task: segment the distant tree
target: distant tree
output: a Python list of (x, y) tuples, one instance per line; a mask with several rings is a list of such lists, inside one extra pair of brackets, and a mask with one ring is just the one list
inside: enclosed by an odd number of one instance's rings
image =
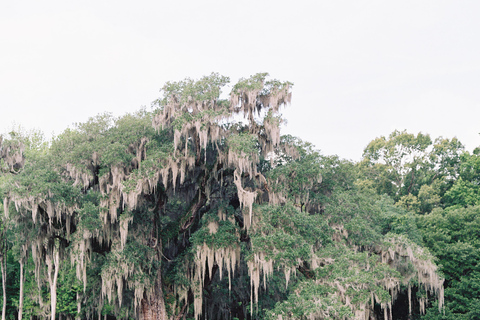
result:
[(464, 152), (464, 146), (455, 138), (451, 139), (439, 138), (432, 142), (429, 135), (420, 133), (416, 135), (401, 131), (395, 131), (387, 138), (381, 137), (374, 140), (365, 148), (362, 161), (358, 164), (361, 180), (371, 181), (372, 185), (379, 194), (388, 194), (395, 200), (409, 207), (409, 203), (419, 203), (413, 205), (413, 210), (423, 213), (430, 211), (436, 206), (440, 205), (443, 195), (450, 189), (461, 174), (460, 166)]
[(432, 144), (430, 136), (420, 133), (418, 135), (410, 134), (405, 131), (393, 131), (388, 138), (382, 137), (374, 139), (365, 149), (363, 155), (365, 167), (377, 166), (382, 168), (382, 176), (386, 176), (387, 180), (390, 185), (383, 187), (386, 193), (396, 198), (412, 193), (416, 194), (415, 190), (420, 179), (423, 179), (422, 172), (428, 159), (427, 150)]
[(446, 191), (443, 197), (443, 201), (446, 206), (450, 206), (457, 205), (461, 206), (476, 205), (480, 205), (480, 156), (477, 154), (472, 154), (465, 152), (460, 156), (459, 175), (451, 187), (451, 188)]

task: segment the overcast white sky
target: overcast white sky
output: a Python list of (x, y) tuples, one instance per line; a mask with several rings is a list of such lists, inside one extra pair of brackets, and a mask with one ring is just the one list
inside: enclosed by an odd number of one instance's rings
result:
[(164, 82), (180, 80), (186, 77), (198, 78), (214, 71), (230, 77), (232, 82), (259, 72), (269, 72), (272, 77), (294, 82), (292, 104), (283, 112), (289, 123), (284, 131), (311, 142), (326, 155), (337, 154), (341, 157), (359, 160), (364, 147), (375, 137), (386, 135), (396, 129), (427, 133), (433, 137), (457, 137), (471, 150), (480, 144), (480, 1), (417, 1), (320, 1), (202, 0), (174, 1), (111, 1), (19, 0), (15, 1), (0, 1), (0, 132), (6, 132), (14, 122), (28, 128), (39, 128), (49, 136), (60, 133), (74, 122), (82, 122), (101, 112), (113, 112), (116, 116), (135, 111), (156, 99)]

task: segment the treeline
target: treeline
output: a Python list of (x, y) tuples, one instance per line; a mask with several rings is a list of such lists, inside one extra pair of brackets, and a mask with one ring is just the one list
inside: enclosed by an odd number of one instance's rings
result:
[(480, 148), (475, 149), (472, 153), (465, 151), (463, 146), (457, 138), (450, 139), (438, 138), (434, 141), (427, 135), (419, 133), (418, 135), (395, 131), (387, 138), (383, 137), (373, 140), (365, 149), (362, 162), (356, 164), (360, 178), (358, 182), (375, 190), (375, 194), (382, 195), (393, 203), (400, 214), (392, 216), (391, 227), (400, 229), (408, 233), (433, 254), (445, 279), (445, 315), (438, 315), (434, 309), (429, 309), (423, 319), (477, 319), (480, 315), (480, 249)]
[(214, 73), (201, 79), (167, 83), (152, 112), (144, 110), (118, 118), (103, 114), (75, 126), (47, 143), (40, 132), (14, 130), (0, 140), (2, 214), (0, 260), (4, 292), (2, 318), (10, 319), (344, 319), (477, 319), (480, 312), (479, 240), (480, 232), (480, 162), (478, 149), (470, 155), (456, 138), (431, 140), (428, 135), (395, 131), (388, 137), (379, 137), (367, 145), (360, 163), (320, 154), (312, 145), (292, 136), (281, 136), (279, 109), (290, 101), (292, 83), (268, 79), (268, 74), (258, 74), (234, 84), (229, 100), (219, 99), (221, 90), (230, 80)]

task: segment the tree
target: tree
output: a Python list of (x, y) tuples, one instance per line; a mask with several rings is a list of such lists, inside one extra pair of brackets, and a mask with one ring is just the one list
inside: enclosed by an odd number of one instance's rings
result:
[(410, 203), (414, 203), (414, 209), (421, 213), (425, 213), (440, 205), (443, 197), (461, 175), (461, 161), (465, 157), (464, 147), (457, 138), (448, 139), (441, 137), (432, 142), (429, 135), (420, 133), (416, 135), (396, 130), (387, 138), (381, 137), (371, 141), (364, 151), (363, 159), (358, 165), (360, 172), (360, 179), (371, 182), (379, 194), (389, 194), (395, 201), (399, 201), (408, 207)]
[(443, 201), (447, 207), (455, 205), (461, 206), (476, 205), (480, 204), (480, 158), (478, 154), (466, 152), (459, 157), (459, 171), (458, 177), (454, 182), (450, 189), (446, 191), (443, 197)]
[[(401, 233), (386, 233), (379, 222), (383, 220), (377, 198), (355, 186), (352, 164), (333, 157), (322, 157), (309, 145), (294, 137), (280, 137), (280, 108), (290, 102), (292, 83), (268, 79), (264, 72), (241, 80), (233, 86), (229, 100), (220, 99), (221, 90), (230, 79), (215, 73), (200, 79), (166, 83), (153, 112), (141, 111), (118, 118), (103, 114), (64, 132), (53, 140), (45, 152), (25, 153), (25, 166), (20, 170), (7, 160), (5, 168), (14, 173), (5, 183), (4, 193), (15, 224), (30, 233), (24, 242), (31, 249), (38, 289), (38, 316), (55, 319), (56, 314), (89, 318), (101, 315), (124, 319), (131, 317), (146, 319), (180, 319), (188, 316), (198, 319), (242, 318), (337, 318), (373, 314), (377, 303), (391, 320), (396, 294), (413, 286), (423, 288), (438, 298), (440, 309), (442, 305), (443, 281), (438, 275), (430, 253)], [(75, 289), (76, 314), (72, 308), (74, 296), (65, 294), (64, 283), (73, 283), (66, 267), (66, 257), (75, 268), (76, 277), (82, 281), (83, 291)], [(424, 296), (418, 296), (419, 305), (424, 306)]]
[(407, 133), (405, 130), (401, 132), (396, 130), (387, 139), (383, 136), (374, 140), (365, 148), (363, 156), (366, 165), (371, 166), (375, 164), (383, 169), (384, 175), (387, 175), (387, 179), (393, 186), (385, 186), (386, 193), (396, 198), (412, 193), (416, 194), (415, 190), (420, 178), (419, 175), (421, 173), (427, 159), (427, 148), (431, 146), (432, 142), (429, 135), (425, 135), (421, 133), (416, 135)]
[[(439, 260), (440, 270), (445, 276), (446, 319), (476, 319), (478, 307), (480, 280), (480, 244), (478, 236), (480, 229), (480, 206), (463, 208), (450, 207), (443, 210), (438, 208), (428, 215), (419, 217), (419, 228), (423, 235), (426, 245)], [(427, 314), (427, 319), (440, 319), (436, 316)]]

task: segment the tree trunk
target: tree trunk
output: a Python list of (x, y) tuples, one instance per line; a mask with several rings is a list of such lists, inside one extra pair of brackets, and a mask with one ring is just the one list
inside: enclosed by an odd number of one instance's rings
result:
[(152, 297), (144, 297), (141, 302), (141, 315), (140, 320), (168, 320), (166, 312), (164, 297), (162, 287), (161, 276), (159, 276), (156, 282), (155, 289), (155, 295)]
[[(48, 281), (50, 286), (51, 304), (51, 320), (55, 320), (56, 312), (57, 292), (57, 283), (59, 267), (59, 254), (58, 249), (55, 248), (53, 254), (54, 256), (52, 261), (51, 257), (47, 254), (46, 261), (48, 269)], [(53, 270), (53, 275), (51, 274)], [(54, 268), (54, 270), (51, 269)]]
[(77, 306), (77, 312), (76, 319), (80, 319), (81, 305), (81, 298), (79, 293), (77, 292), (76, 296)]
[[(155, 286), (154, 295), (152, 296), (145, 295), (141, 302), (141, 311), (140, 320), (168, 320), (166, 310), (164, 296), (163, 292), (162, 273), (160, 267), (157, 271), (157, 277), (155, 282)], [(162, 257), (162, 244), (161, 240), (157, 244), (155, 248), (158, 261), (161, 261)]]
[(168, 320), (166, 310), (162, 284), (161, 270), (157, 270), (158, 274), (157, 278), (155, 282), (155, 287), (154, 296), (149, 297), (145, 295), (141, 302), (141, 313), (140, 320)]
[(18, 320), (22, 320), (23, 307), (24, 293), (23, 294), (24, 288), (24, 263), (21, 258), (20, 263), (20, 288), (19, 299), (18, 316)]
[(140, 319), (145, 320), (167, 320), (164, 304), (163, 307), (161, 302), (159, 302), (160, 299), (152, 297), (151, 300), (145, 299), (142, 300), (141, 307), (142, 308), (141, 312), (142, 314)]

